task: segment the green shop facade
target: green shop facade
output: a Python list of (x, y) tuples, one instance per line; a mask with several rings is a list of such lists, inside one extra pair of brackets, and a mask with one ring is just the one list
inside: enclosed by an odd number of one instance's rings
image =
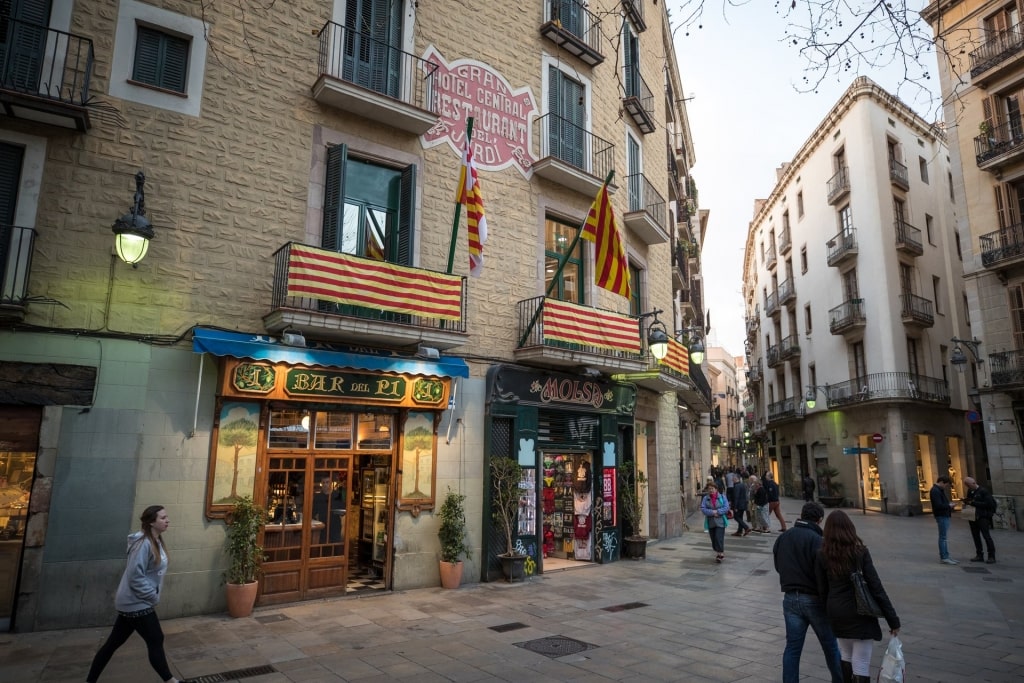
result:
[(523, 470), (515, 547), (516, 553), (526, 555), (524, 574), (543, 573), (546, 566), (565, 566), (565, 562), (615, 562), (622, 556), (623, 536), (631, 534), (619, 510), (619, 491), (623, 473), (634, 471), (634, 416), (638, 391), (634, 385), (605, 381), (601, 379), (509, 365), (495, 365), (487, 373), (485, 417), (485, 469), (487, 501), (483, 528), (490, 529), (481, 573), (484, 581), (500, 580), (504, 577), (499, 556), (506, 551), (504, 535), (496, 528), (489, 513), (491, 496), (490, 463), (493, 458), (508, 457), (515, 459)]

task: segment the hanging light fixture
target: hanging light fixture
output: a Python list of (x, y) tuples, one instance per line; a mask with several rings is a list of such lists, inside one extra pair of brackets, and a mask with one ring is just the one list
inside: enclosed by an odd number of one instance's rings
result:
[(657, 315), (655, 312), (655, 318), (648, 329), (648, 346), (651, 353), (657, 360), (661, 360), (667, 357), (669, 337), (666, 329), (663, 323), (657, 319)]
[(134, 203), (129, 212), (116, 220), (111, 228), (115, 234), (115, 249), (118, 257), (127, 264), (136, 267), (146, 255), (150, 241), (155, 237), (153, 227), (145, 215), (145, 198), (144, 194), (145, 174), (140, 171), (135, 175), (136, 185), (136, 191), (134, 197)]

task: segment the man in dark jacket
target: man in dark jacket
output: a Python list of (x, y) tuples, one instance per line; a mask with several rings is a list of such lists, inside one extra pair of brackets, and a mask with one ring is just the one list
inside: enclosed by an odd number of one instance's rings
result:
[(951, 481), (947, 475), (941, 475), (937, 479), (935, 484), (931, 487), (929, 494), (933, 515), (936, 521), (938, 529), (938, 544), (941, 564), (958, 565), (958, 561), (950, 557), (947, 538), (951, 522), (951, 516), (954, 506), (949, 497)]
[[(774, 474), (769, 470), (765, 475), (763, 486), (767, 495), (769, 510), (769, 515), (773, 515), (779, 520), (782, 532), (786, 531), (787, 527), (785, 520), (781, 511), (779, 486), (774, 480)], [(768, 531), (771, 531), (769, 522)]]
[(737, 523), (738, 528), (736, 532), (731, 535), (736, 536), (743, 536), (748, 535), (751, 531), (751, 526), (744, 521), (744, 516), (748, 509), (749, 502), (747, 478), (741, 475), (737, 475), (739, 480), (734, 484), (733, 502), (734, 518)]
[[(978, 484), (974, 478), (966, 477), (964, 483), (968, 490), (965, 500), (965, 505), (972, 505), (976, 511), (976, 520), (968, 522), (976, 550), (976, 556), (970, 560), (976, 562), (985, 561), (990, 564), (996, 563), (994, 543), (990, 533), (997, 504), (992, 494)], [(988, 553), (988, 559), (985, 560), (982, 550), (982, 537), (984, 538)]]
[(802, 480), (803, 496), (805, 502), (814, 501), (814, 493), (816, 486), (815, 481), (808, 472), (805, 472)]
[(843, 683), (840, 652), (823, 604), (819, 599), (815, 571), (816, 558), (822, 543), (822, 532), (819, 525), (824, 516), (824, 508), (817, 502), (804, 503), (799, 520), (776, 540), (773, 550), (775, 568), (779, 575), (781, 589), (784, 594), (783, 609), (786, 631), (786, 645), (783, 656), (783, 683), (798, 683), (800, 660), (808, 626), (813, 629), (822, 648), (833, 683)]

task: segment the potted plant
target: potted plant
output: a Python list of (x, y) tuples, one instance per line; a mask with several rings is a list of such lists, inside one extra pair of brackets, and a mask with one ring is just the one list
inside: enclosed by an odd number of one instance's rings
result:
[(619, 494), (619, 504), (626, 526), (623, 531), (623, 557), (635, 559), (644, 559), (646, 554), (647, 537), (639, 533), (642, 528), (642, 522), (649, 480), (642, 470), (634, 473), (624, 473), (622, 477)]
[(508, 457), (498, 457), (491, 460), (490, 468), (492, 484), (492, 517), (498, 529), (505, 537), (505, 552), (499, 555), (505, 577), (510, 582), (523, 579), (525, 575), (524, 568), (526, 556), (516, 552), (515, 542), (521, 493), (520, 483), (522, 478), (522, 468), (516, 460)]
[(438, 534), (441, 548), (440, 569), (442, 588), (457, 588), (461, 582), (463, 571), (463, 557), (468, 556), (470, 549), (466, 541), (465, 495), (456, 492), (449, 488), (444, 501), (438, 511), (440, 522)]
[(838, 469), (830, 465), (827, 465), (817, 470), (817, 476), (819, 484), (819, 502), (826, 507), (841, 507), (844, 501), (843, 492), (843, 484), (837, 480), (840, 474)]
[(228, 611), (232, 617), (245, 617), (251, 614), (258, 591), (258, 576), (263, 555), (263, 550), (258, 541), (260, 529), (267, 519), (267, 513), (265, 509), (255, 504), (250, 496), (246, 496), (237, 500), (233, 507), (226, 516), (226, 547), (229, 563), (225, 576)]

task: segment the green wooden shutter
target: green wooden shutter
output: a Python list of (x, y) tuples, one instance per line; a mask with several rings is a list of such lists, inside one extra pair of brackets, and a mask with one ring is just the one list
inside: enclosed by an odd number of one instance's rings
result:
[(345, 166), (347, 161), (347, 145), (336, 145), (327, 148), (325, 187), (321, 247), (339, 252), (343, 218)]
[(142, 26), (138, 27), (136, 48), (132, 79), (139, 82), (182, 93), (186, 92), (186, 83), (189, 47), (189, 42), (184, 39), (166, 34), (157, 30)]
[[(12, 225), (14, 221), (24, 151), (22, 147), (13, 145), (0, 143), (0, 226)], [(6, 241), (0, 247), (6, 249)], [(4, 264), (0, 263), (0, 269)]]
[(6, 87), (29, 92), (37, 90), (40, 86), (40, 75), (46, 44), (50, 14), (50, 0), (15, 0), (4, 14), (18, 22), (5, 21), (4, 34), (0, 38), (3, 42), (0, 46), (0, 64), (4, 65), (3, 81)]
[(398, 216), (398, 233), (397, 238), (398, 242), (394, 262), (400, 265), (413, 265), (413, 254), (415, 219), (414, 213), (415, 201), (415, 188), (416, 168), (414, 164), (402, 169), (400, 192), (400, 200)]
[(186, 84), (189, 47), (189, 41), (173, 36), (165, 36), (165, 51), (160, 86), (173, 91), (184, 93), (187, 88)]
[(143, 27), (138, 27), (136, 48), (132, 79), (138, 82), (153, 85), (157, 85), (159, 78), (160, 44), (160, 34), (156, 31)]

